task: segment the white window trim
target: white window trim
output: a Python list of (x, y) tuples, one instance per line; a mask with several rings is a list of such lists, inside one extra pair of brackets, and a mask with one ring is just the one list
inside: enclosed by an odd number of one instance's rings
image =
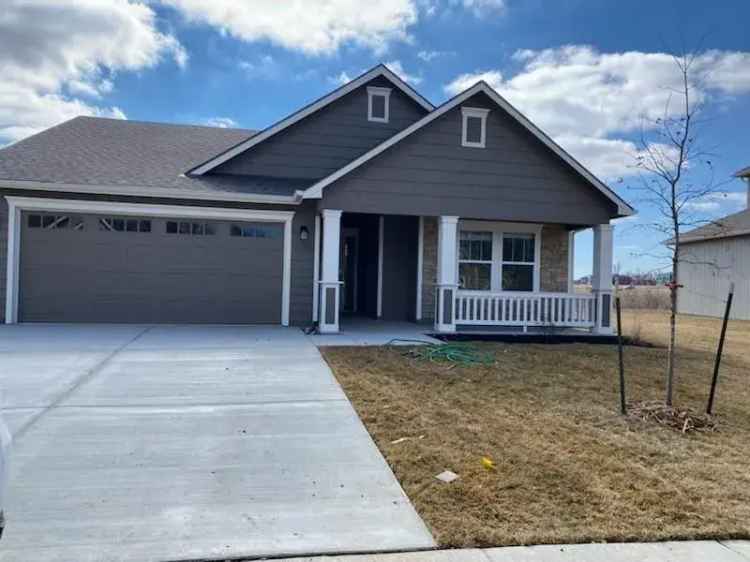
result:
[[(387, 123), (389, 122), (389, 104), (391, 92), (391, 88), (369, 86), (367, 89), (368, 93), (368, 121), (372, 122)], [(384, 117), (375, 117), (373, 114), (373, 98), (376, 96), (380, 96), (384, 97)]]
[[(461, 144), (463, 147), (478, 148), (486, 148), (487, 116), (490, 110), (482, 108), (461, 107), (462, 119), (462, 139)], [(471, 142), (467, 140), (468, 126), (468, 118), (481, 118), (481, 125), (480, 142)]]
[(282, 301), (280, 315), (281, 325), (289, 326), (291, 281), (292, 236), (292, 223), (295, 211), (275, 211), (168, 205), (156, 205), (133, 203), (5, 196), (9, 209), (8, 230), (8, 247), (6, 281), (6, 324), (12, 324), (18, 322), (18, 303), (20, 275), (21, 216), (24, 211), (36, 211), (128, 215), (158, 217), (199, 218), (230, 221), (234, 220), (243, 221), (284, 223), (282, 290)]
[[(502, 267), (503, 263), (502, 256), (503, 234), (534, 234), (535, 244), (533, 270), (533, 281), (532, 292), (540, 292), (540, 267), (542, 224), (533, 224), (487, 221), (460, 220), (459, 225), (459, 234), (457, 238), (457, 256), (460, 256), (460, 235), (461, 231), (484, 232), (489, 232), (493, 233), (491, 284), (490, 292), (494, 293), (515, 294), (529, 294), (529, 291), (502, 291)], [(461, 291), (484, 293), (489, 291), (473, 290), (460, 288)], [(457, 279), (458, 275), (459, 260), (457, 260), (456, 271)], [(525, 261), (522, 265), (528, 265)]]

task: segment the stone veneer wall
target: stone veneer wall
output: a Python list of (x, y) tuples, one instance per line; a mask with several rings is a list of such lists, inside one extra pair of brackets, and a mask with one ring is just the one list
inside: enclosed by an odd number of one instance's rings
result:
[(434, 319), (435, 300), (435, 287), (437, 279), (437, 260), (438, 222), (436, 217), (423, 217), (423, 255), (422, 278), (422, 317), (423, 321), (430, 321)]
[(568, 292), (568, 259), (569, 245), (568, 230), (559, 225), (544, 225), (542, 230), (541, 239), (540, 272), (540, 291), (555, 292)]

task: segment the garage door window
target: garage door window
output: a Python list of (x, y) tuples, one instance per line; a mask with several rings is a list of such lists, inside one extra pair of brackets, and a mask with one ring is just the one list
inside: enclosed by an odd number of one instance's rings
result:
[(83, 230), (84, 224), (82, 217), (78, 216), (58, 215), (51, 215), (29, 214), (27, 222), (29, 228), (39, 228), (47, 230), (61, 230), (66, 229), (79, 230)]
[(250, 225), (232, 224), (230, 230), (230, 235), (234, 237), (264, 238), (271, 239), (277, 239), (281, 237), (281, 231), (277, 228), (261, 226)]
[(207, 236), (211, 236), (216, 234), (216, 228), (215, 224), (207, 222), (175, 221), (167, 221), (165, 227), (166, 233), (173, 234)]
[(121, 218), (113, 217), (103, 217), (98, 219), (99, 230), (109, 232), (151, 232), (151, 220)]

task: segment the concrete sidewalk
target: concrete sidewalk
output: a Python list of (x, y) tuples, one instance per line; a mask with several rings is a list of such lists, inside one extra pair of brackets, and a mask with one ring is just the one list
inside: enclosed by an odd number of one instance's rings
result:
[(441, 550), (403, 553), (342, 556), (330, 556), (284, 559), (276, 562), (492, 562), (707, 562), (750, 562), (750, 541), (684, 541), (682, 542), (586, 544), (576, 545), (554, 545), (476, 549)]

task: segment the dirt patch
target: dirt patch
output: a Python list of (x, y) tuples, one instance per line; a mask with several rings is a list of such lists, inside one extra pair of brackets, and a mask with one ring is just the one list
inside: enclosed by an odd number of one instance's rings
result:
[[(487, 363), (457, 364), (422, 360), (399, 348), (326, 348), (323, 353), (404, 488), (442, 546), (455, 547), (576, 542), (718, 538), (750, 538), (750, 458), (745, 451), (750, 438), (750, 386), (748, 382), (748, 358), (731, 350), (725, 361), (715, 407), (721, 418), (720, 432), (684, 432), (619, 416), (615, 346), (576, 344), (556, 346), (484, 343), (474, 345), (495, 359)], [(680, 350), (675, 404), (699, 412), (704, 410), (714, 361), (708, 345)], [(663, 395), (664, 350), (660, 348), (627, 347), (629, 401), (652, 401)], [(447, 469), (460, 477), (447, 485), (434, 477)]]

